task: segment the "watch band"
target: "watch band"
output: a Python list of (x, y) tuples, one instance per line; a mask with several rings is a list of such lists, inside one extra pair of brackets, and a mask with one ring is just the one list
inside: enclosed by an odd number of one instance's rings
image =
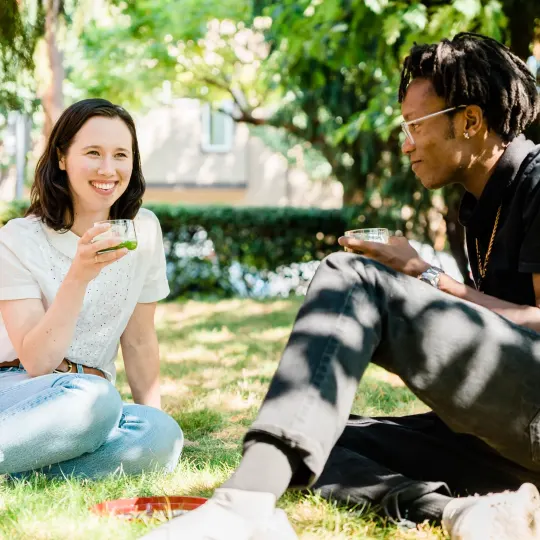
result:
[(440, 275), (445, 273), (441, 268), (435, 266), (431, 266), (419, 276), (420, 280), (438, 289), (439, 289), (439, 283)]

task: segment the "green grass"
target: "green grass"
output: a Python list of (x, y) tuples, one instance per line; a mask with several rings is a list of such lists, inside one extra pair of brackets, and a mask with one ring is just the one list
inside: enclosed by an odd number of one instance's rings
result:
[[(0, 539), (135, 539), (160, 522), (155, 520), (132, 522), (112, 517), (99, 517), (89, 510), (91, 506), (107, 499), (155, 495), (194, 495), (209, 496), (230, 474), (239, 461), (241, 438), (255, 415), (284, 347), (301, 299), (271, 301), (231, 300), (216, 302), (191, 302), (159, 305), (157, 317), (162, 357), (162, 383), (165, 409), (179, 421), (189, 442), (184, 450), (181, 463), (173, 474), (151, 474), (136, 478), (114, 477), (98, 482), (69, 480), (49, 481), (37, 475), (30, 481), (9, 481), (0, 478)], [(301, 539), (377, 539), (444, 538), (440, 530), (427, 527), (403, 533), (365, 509), (340, 508), (315, 496), (288, 493), (279, 503), (287, 512)], [(353, 412), (365, 414), (404, 414), (423, 411), (425, 407), (404, 387), (399, 379), (372, 365), (365, 376), (356, 397)], [(126, 401), (131, 398), (120, 363), (118, 385)]]

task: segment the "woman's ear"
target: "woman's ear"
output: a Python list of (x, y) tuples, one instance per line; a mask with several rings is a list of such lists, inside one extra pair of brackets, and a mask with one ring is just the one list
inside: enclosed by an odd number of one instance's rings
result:
[(65, 156), (62, 155), (58, 149), (57, 150), (57, 155), (59, 162), (59, 166), (60, 170), (66, 170), (65, 161)]

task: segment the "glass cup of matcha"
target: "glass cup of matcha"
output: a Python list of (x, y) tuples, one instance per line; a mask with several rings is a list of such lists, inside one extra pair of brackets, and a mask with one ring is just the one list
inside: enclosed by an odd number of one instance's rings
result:
[(112, 238), (118, 238), (118, 245), (99, 252), (97, 253), (103, 253), (123, 248), (126, 248), (131, 251), (136, 249), (138, 244), (135, 228), (133, 220), (105, 220), (94, 223), (94, 226), (103, 223), (108, 223), (111, 225), (109, 229), (93, 238), (93, 242)]
[[(368, 228), (366, 229), (360, 229), (350, 230), (345, 232), (345, 236), (350, 237), (358, 238), (362, 240), (373, 242), (377, 242), (387, 244), (389, 241), (389, 233), (388, 229), (384, 228)], [(352, 250), (345, 248), (345, 251), (351, 252)]]

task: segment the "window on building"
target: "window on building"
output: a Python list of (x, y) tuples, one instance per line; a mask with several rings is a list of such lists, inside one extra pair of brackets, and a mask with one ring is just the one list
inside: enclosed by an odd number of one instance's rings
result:
[[(212, 108), (210, 104), (204, 103), (202, 106), (202, 137), (201, 146), (204, 152), (230, 152), (233, 146), (234, 128), (234, 121), (230, 115)], [(225, 111), (229, 112), (233, 110), (233, 104), (230, 102), (223, 102), (219, 108)]]

